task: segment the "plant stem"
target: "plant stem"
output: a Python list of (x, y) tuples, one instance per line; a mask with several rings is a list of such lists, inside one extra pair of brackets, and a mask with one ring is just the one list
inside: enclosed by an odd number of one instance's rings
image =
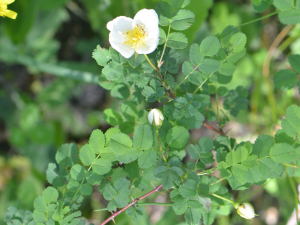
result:
[(205, 127), (214, 131), (220, 134), (221, 135), (226, 136), (226, 134), (221, 130), (219, 130), (211, 126), (205, 122), (203, 122), (203, 126), (205, 126)]
[(146, 54), (144, 54), (145, 57), (153, 69), (159, 73), (161, 72), (152, 64), (152, 63)]
[(211, 73), (208, 78), (203, 81), (199, 86), (200, 87), (197, 87), (193, 94), (195, 95), (198, 90), (199, 89), (200, 89), (207, 80), (211, 77), (213, 73)]
[(156, 130), (157, 137), (160, 149), (160, 151), (162, 155), (164, 161), (167, 162), (166, 158), (165, 157), (161, 146), (161, 142), (160, 142), (158, 130)]
[(153, 202), (149, 203), (138, 203), (135, 205), (156, 205), (169, 206), (173, 206), (173, 203), (160, 203)]
[(223, 178), (220, 179), (215, 182), (210, 184), (210, 185), (214, 185), (215, 184), (222, 181), (223, 180), (225, 179)]
[(100, 157), (100, 154), (98, 154), (96, 158), (90, 166), (87, 171), (87, 172), (84, 177), (78, 188), (75, 193), (69, 204), (69, 206), (70, 206), (72, 202), (73, 202), (75, 197), (76, 197), (76, 195), (81, 187), (86, 178), (88, 173), (92, 167), (93, 163)]
[[(149, 205), (154, 205), (169, 206), (173, 206), (173, 203), (160, 203), (154, 202), (150, 202), (148, 203), (137, 203), (135, 204), (140, 206)], [(106, 208), (101, 208), (103, 209), (93, 210), (96, 212), (109, 210)]]
[(207, 173), (211, 171), (214, 172), (213, 170), (218, 169), (216, 168), (210, 168), (212, 169), (208, 169), (204, 171), (197, 173), (198, 176), (203, 175), (207, 175)]
[(297, 225), (298, 225), (298, 219), (299, 221), (298, 216), (298, 208), (299, 200), (298, 193), (295, 187), (296, 186), (294, 181), (293, 179), (295, 178), (288, 176), (289, 181), (293, 192), (295, 196), (295, 201), (296, 217)]
[(282, 165), (283, 165), (295, 168), (299, 168), (300, 170), (300, 166), (295, 166), (297, 165), (283, 163)]
[(101, 225), (104, 225), (108, 223), (109, 221), (114, 219), (114, 217), (115, 217), (127, 209), (131, 206), (135, 204), (139, 201), (145, 198), (154, 193), (163, 187), (161, 186), (163, 185), (160, 185), (148, 193), (138, 198), (137, 198), (134, 200), (129, 204), (125, 207), (118, 211), (114, 213), (108, 218), (103, 222), (102, 221)]
[(169, 36), (170, 30), (170, 22), (169, 24), (168, 31), (165, 42), (163, 49), (163, 51), (158, 64), (159, 69), (160, 69), (162, 61), (163, 56), (166, 48), (167, 41)]
[(294, 26), (292, 25), (288, 25), (284, 27), (284, 28), (277, 36), (269, 48), (268, 52), (263, 64), (262, 75), (263, 73), (263, 79), (265, 84), (267, 96), (267, 99), (272, 109), (273, 122), (277, 124), (278, 118), (277, 114), (278, 110), (275, 96), (274, 95), (274, 87), (271, 81), (269, 76), (270, 74), (270, 69), (269, 69), (271, 61), (273, 54), (281, 42), (292, 28)]
[(217, 94), (218, 87), (216, 82), (215, 84), (216, 90), (216, 95), (215, 93), (216, 102), (217, 114), (217, 118), (219, 121), (219, 111), (218, 98), (218, 92)]
[(272, 16), (279, 13), (281, 11), (276, 11), (267, 15), (256, 19), (242, 24), (237, 26), (238, 27), (244, 26), (250, 24), (264, 19)]
[(216, 194), (211, 194), (214, 196), (221, 199), (229, 202), (233, 204), (235, 203), (235, 202), (223, 197)]
[(267, 182), (265, 183), (257, 189), (246, 196), (238, 201), (239, 202), (243, 202), (247, 199), (253, 195), (257, 193), (262, 189), (264, 188), (264, 186), (269, 182)]

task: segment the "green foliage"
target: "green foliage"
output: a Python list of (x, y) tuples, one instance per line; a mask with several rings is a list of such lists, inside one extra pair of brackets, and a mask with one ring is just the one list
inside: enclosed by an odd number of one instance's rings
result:
[[(38, 5), (29, 0), (28, 6), (18, 2), (12, 9), (18, 11), (19, 22), (5, 21), (5, 29), (12, 42), (21, 44), (0, 51), (0, 60), (7, 62), (18, 62), (29, 67), (32, 72), (40, 71), (68, 77), (87, 82), (97, 83), (105, 89), (107, 101), (102, 113), (89, 116), (92, 125), (86, 128), (86, 132), (73, 134), (72, 130), (77, 126), (81, 129), (78, 118), (69, 121), (69, 114), (49, 125), (41, 123), (44, 117), (50, 119), (53, 107), (57, 110), (65, 105), (73, 105), (68, 100), (77, 97), (79, 85), (75, 82), (56, 81), (46, 87), (40, 88), (40, 81), (32, 85), (32, 91), (37, 97), (37, 102), (31, 102), (28, 96), (15, 95), (14, 89), (7, 88), (12, 101), (20, 110), (9, 131), (11, 145), (15, 147), (24, 148), (23, 152), (38, 148), (43, 152), (41, 145), (56, 143), (57, 151), (52, 151), (46, 171), (47, 186), (33, 202), (33, 212), (10, 207), (5, 214), (5, 222), (9, 224), (84, 224), (86, 212), (81, 211), (85, 206), (84, 199), (90, 199), (93, 192), (99, 192), (108, 203), (102, 207), (111, 212), (117, 211), (126, 206), (132, 201), (132, 196), (137, 196), (136, 203), (144, 198), (141, 192), (148, 191), (150, 196), (153, 185), (162, 185), (162, 192), (169, 191), (173, 214), (184, 215), (187, 224), (211, 224), (222, 215), (229, 215), (231, 209), (225, 199), (230, 199), (230, 191), (250, 189), (251, 184), (262, 185), (268, 180), (285, 176), (298, 177), (300, 173), (300, 149), (299, 145), (300, 125), (300, 108), (282, 100), (271, 109), (275, 119), (280, 116), (282, 129), (277, 130), (274, 136), (263, 134), (258, 136), (253, 144), (225, 136), (228, 129), (223, 130), (229, 120), (236, 116), (238, 121), (245, 118), (247, 108), (254, 114), (265, 105), (265, 97), (270, 103), (285, 91), (295, 88), (300, 70), (300, 57), (295, 50), (288, 58), (291, 68), (276, 70), (273, 80), (274, 86), (279, 89), (274, 98), (271, 85), (257, 75), (261, 69), (263, 52), (254, 56), (257, 41), (252, 28), (227, 26), (227, 21), (236, 21), (235, 16), (240, 15), (240, 22), (248, 21), (249, 13), (243, 10), (237, 14), (235, 5), (219, 17), (224, 19), (218, 32), (205, 25), (201, 27), (197, 17), (200, 13), (190, 11), (196, 4), (187, 0), (175, 0), (161, 1), (154, 7), (153, 1), (133, 2), (145, 8), (154, 8), (158, 15), (160, 28), (159, 46), (151, 53), (146, 56), (137, 53), (127, 59), (112, 47), (108, 49), (97, 46), (92, 55), (99, 67), (92, 72), (81, 72), (48, 63), (57, 61), (47, 57), (40, 59), (31, 56), (18, 54), (31, 48), (22, 42), (30, 30), (38, 8), (47, 14), (58, 12), (68, 0), (58, 0), (53, 5), (41, 0)], [(72, 1), (66, 7), (78, 16), (91, 21), (92, 30), (102, 33), (103, 25), (114, 16), (106, 13), (106, 9), (120, 10), (119, 4), (113, 1), (108, 5), (98, 1), (81, 1), (88, 13), (86, 18)], [(251, 0), (255, 12), (264, 12), (272, 3), (279, 11), (279, 20), (284, 24), (294, 24), (300, 22), (299, 1), (285, 0)], [(161, 127), (156, 130), (147, 120), (147, 109), (151, 107), (160, 107), (164, 118)], [(126, 209), (126, 213), (136, 224), (146, 218), (144, 208), (134, 204)], [(201, 129), (203, 125), (221, 135), (213, 139), (202, 136), (196, 140), (196, 129)], [(65, 11), (60, 11), (56, 29), (52, 28), (51, 35), (44, 39), (45, 45), (50, 41), (61, 23), (66, 20)], [(10, 103), (3, 102), (0, 90), (0, 117), (5, 121), (12, 116), (2, 110), (10, 107)], [(201, 3), (200, 15), (205, 17), (213, 2), (208, 0)], [(247, 85), (247, 72), (255, 75), (255, 85)], [(284, 47), (294, 37), (290, 38), (279, 47), (282, 52), (290, 54)], [(61, 138), (57, 138), (66, 126), (71, 131)], [(192, 43), (192, 35), (201, 28), (196, 43)], [(79, 144), (61, 144), (75, 137)], [(37, 160), (42, 162), (43, 155), (33, 152)], [(82, 140), (77, 137), (89, 133), (89, 138)], [(31, 32), (27, 39), (43, 32)], [(217, 128), (211, 126), (206, 121), (215, 121)], [(125, 14), (130, 14), (133, 8), (131, 4)], [(222, 177), (216, 178), (211, 172), (216, 172)], [(27, 146), (27, 140), (33, 141), (34, 145)], [(281, 117), (286, 106), (286, 117)], [(214, 11), (209, 19), (215, 20)], [(264, 97), (258, 90), (265, 90)], [(70, 122), (60, 124), (63, 119)], [(269, 117), (270, 109), (266, 108)], [(41, 175), (33, 168), (34, 173)], [(34, 47), (34, 39), (30, 42)]]

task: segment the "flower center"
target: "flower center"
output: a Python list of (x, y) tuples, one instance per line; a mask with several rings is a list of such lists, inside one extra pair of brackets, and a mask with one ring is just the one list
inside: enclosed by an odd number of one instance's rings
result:
[(140, 45), (144, 44), (144, 39), (148, 36), (145, 32), (144, 27), (144, 25), (136, 25), (132, 31), (128, 30), (122, 34), (125, 36), (125, 42), (122, 44), (130, 44), (132, 48), (135, 48)]

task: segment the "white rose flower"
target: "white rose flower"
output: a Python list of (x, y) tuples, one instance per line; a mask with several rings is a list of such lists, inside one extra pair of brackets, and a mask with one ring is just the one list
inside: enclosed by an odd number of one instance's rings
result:
[(253, 206), (249, 203), (242, 203), (244, 204), (240, 204), (237, 209), (237, 213), (242, 217), (247, 219), (251, 219), (255, 217), (255, 214)]
[(159, 21), (157, 13), (152, 9), (142, 9), (137, 13), (133, 19), (124, 16), (120, 16), (111, 21), (107, 23), (107, 28), (110, 32), (109, 37), (109, 41), (112, 47), (113, 48), (126, 58), (130, 58), (136, 51), (139, 54), (150, 54), (155, 50), (158, 45), (159, 39), (159, 29), (158, 25)]
[(157, 129), (161, 126), (164, 119), (162, 112), (158, 109), (153, 109), (148, 113), (147, 118), (150, 124), (156, 129)]

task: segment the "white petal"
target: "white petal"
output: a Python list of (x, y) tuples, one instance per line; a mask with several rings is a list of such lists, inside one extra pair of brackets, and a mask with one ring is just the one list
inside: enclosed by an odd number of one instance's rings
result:
[[(133, 20), (133, 28), (136, 24), (141, 25), (141, 24), (145, 25), (146, 29), (150, 29), (153, 27), (158, 27), (158, 25), (159, 21), (158, 16), (154, 9), (147, 10), (149, 9), (142, 9), (136, 14)], [(146, 31), (147, 33), (147, 30)]]
[(146, 45), (138, 45), (140, 46), (136, 47), (135, 51), (139, 54), (149, 54), (153, 52), (156, 48), (158, 46), (154, 45), (150, 46)]
[(154, 115), (154, 113), (152, 109), (148, 114), (148, 120), (150, 124), (152, 124)]
[(134, 48), (131, 48), (131, 45), (127, 44), (123, 44), (125, 40), (124, 35), (123, 36), (120, 32), (112, 31), (111, 31), (109, 35), (109, 41), (112, 47), (117, 51), (123, 56), (126, 58), (130, 58), (134, 53)]
[(160, 114), (156, 109), (154, 112), (155, 125), (157, 125), (158, 127), (160, 120), (159, 122)]
[(120, 17), (117, 17), (113, 20), (108, 22), (107, 25), (107, 29), (110, 31), (114, 31), (123, 33), (127, 31), (127, 29), (130, 30), (132, 30), (132, 26), (133, 20), (131, 18), (123, 16), (118, 16)]

